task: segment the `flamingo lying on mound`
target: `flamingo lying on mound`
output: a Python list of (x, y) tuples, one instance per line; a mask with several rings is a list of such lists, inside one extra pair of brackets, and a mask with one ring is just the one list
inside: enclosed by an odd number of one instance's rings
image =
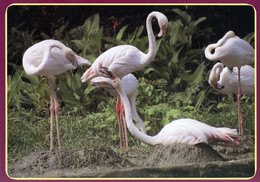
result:
[[(131, 106), (132, 115), (133, 119), (137, 122), (139, 126), (141, 131), (146, 134), (146, 131), (144, 123), (140, 117), (139, 116), (136, 110), (136, 103), (135, 105), (137, 93), (138, 82), (136, 78), (133, 74), (127, 74), (129, 75), (124, 76), (122, 80), (122, 86), (130, 102)], [(117, 92), (116, 91), (112, 85), (108, 84), (110, 78), (103, 77), (99, 76), (100, 77), (93, 78), (91, 81), (91, 85), (97, 87), (106, 88), (113, 96), (117, 96)], [(120, 113), (123, 115), (123, 121), (125, 134), (126, 144), (126, 150), (128, 150), (128, 145), (126, 128), (126, 124), (124, 118), (123, 102), (119, 107), (119, 103), (117, 102), (116, 108), (118, 120), (119, 127), (120, 145), (120, 150), (122, 150), (122, 144), (121, 123), (122, 123)], [(118, 97), (117, 101), (121, 100)]]
[(60, 140), (59, 136), (58, 113), (59, 106), (57, 101), (55, 92), (53, 89), (52, 80), (53, 76), (58, 75), (67, 71), (71, 69), (76, 69), (82, 65), (91, 65), (91, 62), (75, 54), (71, 49), (67, 47), (59, 41), (55, 40), (45, 40), (35, 44), (26, 50), (23, 56), (23, 65), (25, 72), (29, 75), (38, 75), (47, 77), (49, 85), (50, 93), (50, 102), (51, 100), (50, 109), (50, 119), (51, 117), (50, 126), (50, 151), (54, 150), (53, 143), (53, 115), (55, 110), (56, 121), (57, 135), (59, 150), (61, 150)]
[(100, 76), (105, 76), (100, 69), (107, 69), (112, 72), (121, 79), (128, 74), (142, 69), (150, 63), (154, 58), (156, 54), (156, 42), (154, 34), (152, 28), (152, 19), (155, 18), (157, 19), (160, 29), (158, 37), (162, 37), (166, 33), (166, 29), (168, 24), (168, 20), (166, 16), (159, 12), (154, 11), (148, 15), (146, 22), (148, 38), (149, 40), (149, 50), (147, 54), (144, 53), (135, 47), (130, 45), (122, 45), (114, 47), (108, 50), (102, 54), (96, 59), (91, 67), (85, 72), (81, 78), (83, 83), (84, 82), (88, 81), (95, 77)]
[[(241, 66), (247, 65), (249, 64), (253, 64), (255, 59), (254, 50), (252, 46), (249, 43), (235, 35), (234, 31), (230, 31), (225, 34), (223, 38), (221, 39), (216, 43), (208, 45), (206, 49), (205, 50), (205, 54), (206, 58), (212, 61), (216, 61), (220, 60), (223, 64), (229, 68), (238, 67), (238, 90), (237, 94), (238, 106), (238, 114), (239, 130), (239, 134), (243, 136), (243, 119), (241, 109), (240, 101), (241, 93), (240, 70)], [(210, 51), (215, 50), (214, 54)]]
[(143, 142), (152, 146), (161, 144), (164, 145), (181, 144), (194, 145), (199, 143), (214, 144), (230, 146), (239, 146), (240, 144), (241, 137), (237, 135), (237, 130), (224, 127), (219, 128), (213, 127), (193, 119), (186, 118), (182, 119), (175, 120), (164, 126), (158, 134), (154, 136), (150, 136), (145, 134), (138, 130), (134, 124), (132, 119), (131, 106), (122, 85), (122, 81), (118, 78), (111, 72), (107, 75), (111, 75), (111, 79), (106, 80), (108, 85), (109, 84), (115, 88), (120, 96), (124, 106), (126, 123), (129, 130), (133, 135)]
[[(209, 84), (217, 91), (221, 93), (226, 94), (232, 93), (237, 94), (238, 92), (238, 81), (237, 79), (238, 75), (238, 71), (237, 67), (234, 67), (232, 71), (229, 68), (225, 67), (224, 69), (224, 65), (222, 63), (218, 62), (213, 67), (210, 73), (209, 80)], [(241, 85), (241, 94), (244, 94), (249, 95), (254, 94), (254, 68), (248, 65), (246, 65), (241, 67), (240, 75)]]

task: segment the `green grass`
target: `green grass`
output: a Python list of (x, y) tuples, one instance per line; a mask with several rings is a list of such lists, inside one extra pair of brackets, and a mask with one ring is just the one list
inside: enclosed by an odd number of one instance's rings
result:
[[(119, 139), (117, 121), (115, 109), (115, 98), (108, 97), (107, 101), (99, 103), (97, 112), (85, 110), (80, 110), (75, 107), (66, 106), (61, 108), (59, 113), (60, 125), (60, 133), (62, 150), (90, 150), (92, 149), (105, 148), (120, 154), (119, 145)], [(232, 128), (237, 128), (237, 106), (236, 99), (231, 95), (225, 96), (218, 103), (205, 105), (196, 111), (193, 106), (187, 106), (176, 107), (174, 102), (159, 102), (159, 104), (152, 100), (146, 103), (140, 102), (145, 96), (139, 94), (137, 100), (137, 108), (140, 115), (145, 121), (147, 130), (149, 135), (154, 135), (158, 133), (164, 125), (175, 119), (182, 118), (192, 118), (203, 122), (213, 126), (220, 127), (224, 126)], [(49, 150), (49, 113), (46, 107), (40, 112), (33, 108), (27, 109), (22, 108), (18, 110), (16, 107), (8, 110), (8, 161), (13, 162), (31, 154), (36, 151), (45, 151)], [(242, 99), (242, 109), (245, 123), (244, 124), (245, 134), (254, 134), (254, 98), (244, 96)], [(140, 142), (128, 132), (130, 150), (133, 148), (141, 148)], [(56, 135), (56, 130), (54, 130), (54, 144), (57, 150)], [(168, 98), (172, 98), (177, 93), (172, 93)]]

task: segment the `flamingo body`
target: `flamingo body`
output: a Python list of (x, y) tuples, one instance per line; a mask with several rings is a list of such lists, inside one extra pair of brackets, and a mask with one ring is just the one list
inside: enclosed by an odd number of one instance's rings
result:
[[(235, 35), (234, 31), (230, 31), (225, 34), (223, 38), (221, 39), (216, 43), (208, 45), (206, 49), (205, 50), (205, 54), (206, 58), (212, 61), (216, 61), (220, 60), (224, 65), (230, 68), (236, 67), (240, 67), (247, 64), (253, 64), (254, 62), (254, 50), (252, 46), (249, 43)], [(215, 50), (215, 53), (211, 53), (212, 50)]]
[[(213, 67), (210, 74), (209, 81), (210, 85), (217, 91), (224, 94), (235, 93), (233, 94), (238, 94), (238, 68), (236, 67), (233, 68), (232, 71), (227, 67), (224, 68), (224, 65), (221, 63), (216, 63)], [(241, 67), (241, 73), (240, 77), (241, 81), (241, 94), (250, 95), (254, 94), (254, 68), (248, 65), (246, 65)]]
[(55, 40), (44, 40), (32, 46), (26, 50), (23, 56), (23, 65), (25, 72), (29, 75), (38, 75), (47, 77), (50, 91), (50, 123), (50, 151), (54, 150), (53, 141), (53, 117), (55, 112), (56, 121), (57, 139), (60, 152), (61, 148), (59, 134), (59, 127), (58, 112), (59, 106), (56, 98), (56, 94), (53, 88), (52, 81), (53, 76), (58, 75), (67, 71), (71, 69), (76, 69), (80, 65), (92, 65), (89, 61), (75, 54), (71, 49), (67, 47), (59, 41)]
[(194, 145), (200, 143), (207, 143), (205, 144), (223, 142), (232, 143), (236, 145), (238, 144), (232, 137), (236, 136), (237, 135), (237, 131), (236, 129), (224, 128), (217, 128), (198, 121), (193, 119), (188, 118), (185, 118), (181, 119), (175, 120), (164, 126), (160, 132), (155, 136), (152, 138), (156, 139), (154, 140), (154, 144), (161, 144), (165, 145), (180, 144)]
[[(132, 115), (133, 119), (137, 122), (140, 128), (143, 133), (146, 133), (146, 131), (144, 123), (138, 114), (136, 108), (136, 99), (137, 93), (138, 81), (134, 75), (132, 74), (128, 74), (122, 78), (122, 86), (129, 100), (131, 107)], [(110, 78), (103, 77), (99, 76), (99, 77), (94, 78), (91, 80), (91, 84), (92, 86), (106, 88), (113, 96), (117, 96), (117, 93), (113, 86), (109, 84), (108, 83), (110, 79)]]
[[(245, 65), (252, 64), (254, 63), (255, 55), (253, 47), (247, 42), (246, 41), (241, 39), (237, 36), (236, 37), (234, 31), (230, 31), (225, 34), (223, 38), (220, 39), (217, 43), (208, 45), (206, 49), (205, 50), (205, 55), (209, 60), (214, 61), (220, 60), (223, 64), (229, 68), (237, 67), (238, 89), (237, 93), (238, 109), (239, 134), (243, 136), (243, 120), (240, 101), (241, 93), (240, 68)], [(212, 50), (215, 50), (215, 52), (211, 53)]]
[(96, 59), (91, 67), (85, 72), (81, 78), (83, 83), (84, 82), (88, 81), (95, 77), (100, 76), (104, 76), (100, 71), (101, 68), (104, 67), (108, 68), (108, 70), (114, 73), (118, 77), (122, 79), (124, 76), (132, 72), (140, 70), (149, 64), (154, 58), (156, 54), (156, 43), (151, 24), (152, 18), (156, 17), (158, 21), (160, 28), (160, 32), (157, 36), (162, 36), (165, 34), (168, 23), (168, 20), (166, 16), (159, 12), (153, 12), (148, 15), (146, 22), (149, 42), (149, 50), (147, 54), (144, 53), (135, 47), (130, 45), (122, 45), (114, 47), (108, 50), (102, 54)]
[(73, 53), (71, 49), (67, 47), (59, 41), (50, 39), (51, 40), (45, 40), (35, 44), (34, 45), (27, 49), (23, 56), (23, 65), (25, 72), (29, 75), (37, 75), (49, 77), (54, 77), (52, 76), (58, 75), (71, 69), (76, 69), (77, 65), (91, 65), (91, 62)]
[(143, 142), (150, 145), (153, 145), (164, 144), (162, 145), (180, 144), (194, 145), (200, 143), (212, 144), (210, 143), (218, 144), (236, 146), (240, 144), (240, 138), (237, 134), (237, 130), (228, 128), (219, 128), (213, 127), (201, 122), (189, 118), (179, 119), (171, 122), (162, 128), (162, 129), (158, 134), (154, 136), (150, 136), (143, 133), (138, 130), (134, 124), (132, 119), (131, 108), (130, 103), (122, 87), (122, 81), (118, 78), (112, 79), (108, 79), (107, 83), (113, 86), (121, 97), (124, 107), (125, 111), (125, 115), (127, 126), (130, 132), (136, 137)]

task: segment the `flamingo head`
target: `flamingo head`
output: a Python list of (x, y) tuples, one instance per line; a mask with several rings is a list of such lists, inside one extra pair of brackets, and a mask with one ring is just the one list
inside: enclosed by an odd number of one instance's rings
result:
[(158, 37), (161, 37), (165, 35), (166, 34), (166, 30), (168, 25), (168, 21), (167, 17), (163, 14), (159, 12), (152, 12), (157, 20), (160, 28), (160, 33), (159, 31)]
[(224, 85), (218, 83), (218, 79), (224, 67), (225, 66), (221, 63), (219, 62), (215, 64), (212, 69), (210, 73), (209, 79), (209, 83), (213, 88), (217, 90), (225, 88), (224, 87)]
[(73, 51), (69, 48), (65, 48), (63, 51), (65, 56), (72, 64), (74, 69), (77, 69), (78, 67), (78, 63), (75, 55)]
[(113, 88), (117, 90), (117, 91), (121, 91), (122, 89), (122, 82), (120, 78), (116, 77), (112, 78), (103, 77), (99, 76), (101, 77), (96, 77), (91, 80), (91, 85), (95, 87), (102, 88), (113, 89)]
[(110, 78), (99, 76), (100, 77), (96, 77), (91, 80), (91, 85), (95, 87), (102, 88), (106, 88), (111, 89), (113, 88), (112, 84), (111, 80), (112, 81)]
[(168, 24), (168, 20), (166, 16), (162, 15), (164, 16), (160, 16), (160, 18), (158, 18), (159, 28), (160, 26), (160, 31), (158, 35), (158, 37), (163, 37), (166, 33), (167, 28)]

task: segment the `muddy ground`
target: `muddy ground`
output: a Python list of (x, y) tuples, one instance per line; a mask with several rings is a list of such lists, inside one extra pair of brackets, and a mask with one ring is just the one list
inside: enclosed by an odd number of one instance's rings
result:
[(24, 159), (12, 164), (8, 164), (8, 173), (10, 177), (19, 178), (68, 178), (91, 178), (95, 177), (114, 178), (118, 177), (122, 178), (133, 178), (188, 177), (252, 177), (255, 172), (255, 141), (253, 136), (244, 136), (241, 144), (238, 148), (217, 146), (210, 146), (202, 144), (194, 146), (180, 145), (150, 147), (150, 152), (143, 152), (130, 150), (130, 152), (118, 154), (111, 150), (101, 148), (89, 150), (73, 151), (56, 151), (50, 152), (46, 151), (33, 153)]

